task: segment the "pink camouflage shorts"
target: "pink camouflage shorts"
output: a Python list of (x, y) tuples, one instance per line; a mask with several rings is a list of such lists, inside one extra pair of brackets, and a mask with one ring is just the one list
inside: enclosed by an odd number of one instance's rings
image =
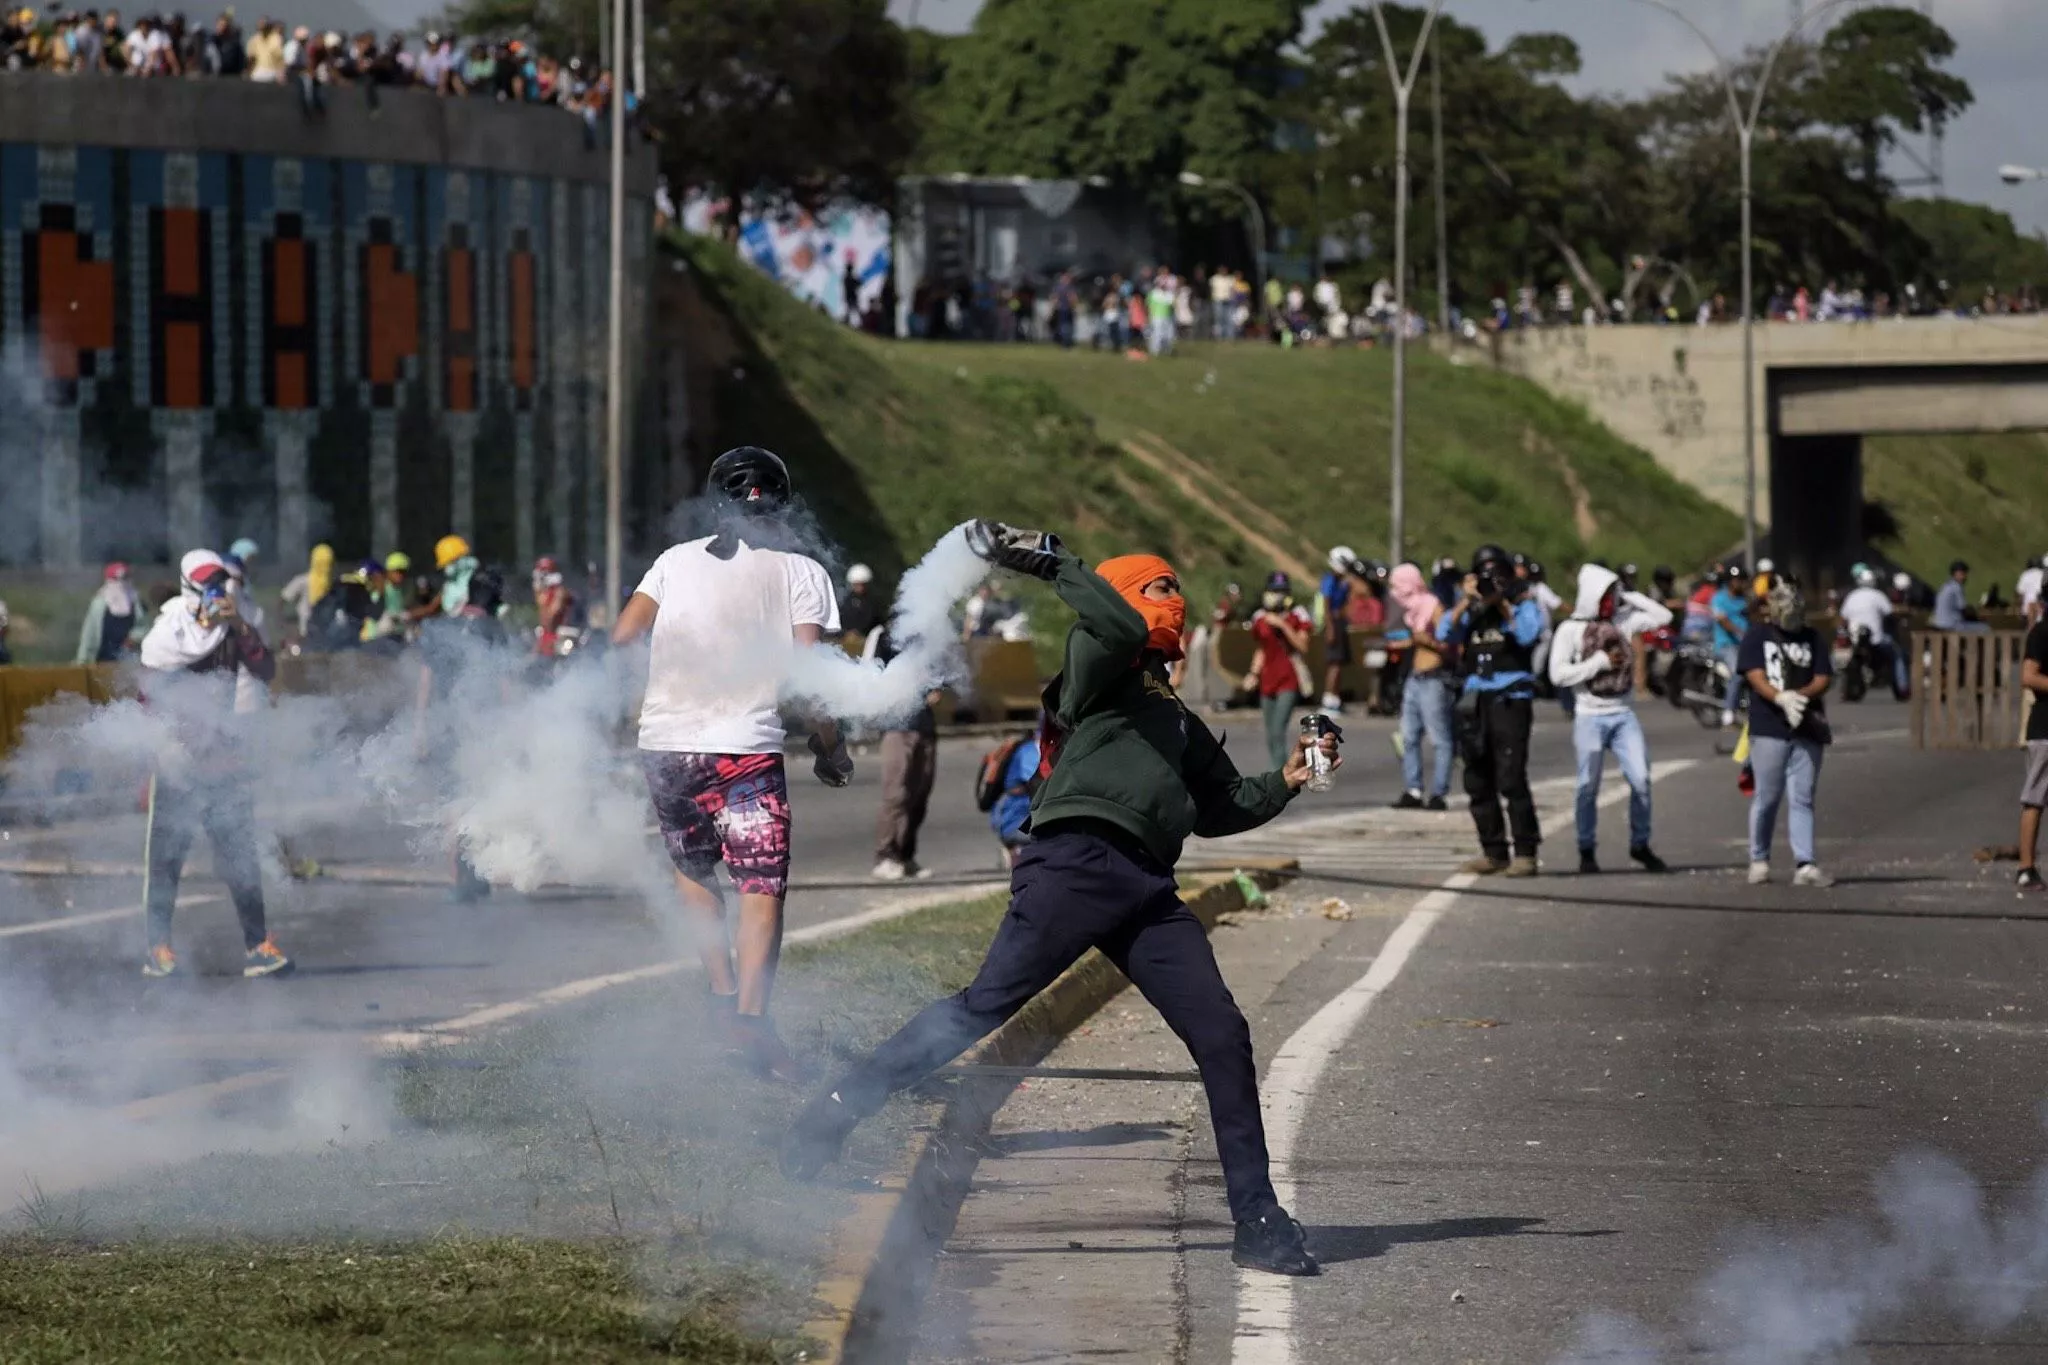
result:
[(640, 753), (659, 827), (675, 868), (691, 880), (708, 881), (716, 864), (723, 861), (739, 893), (780, 897), (786, 892), (790, 858), (791, 819), (783, 757), (779, 754), (729, 755), (644, 751)]

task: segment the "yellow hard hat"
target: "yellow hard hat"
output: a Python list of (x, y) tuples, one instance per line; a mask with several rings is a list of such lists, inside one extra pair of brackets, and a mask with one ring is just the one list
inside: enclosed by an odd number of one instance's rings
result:
[(394, 551), (385, 557), (384, 566), (388, 573), (404, 573), (409, 571), (411, 567), (410, 557), (402, 551)]
[(451, 534), (441, 538), (435, 545), (435, 560), (437, 569), (445, 569), (455, 561), (471, 554), (471, 547), (465, 538), (459, 535)]

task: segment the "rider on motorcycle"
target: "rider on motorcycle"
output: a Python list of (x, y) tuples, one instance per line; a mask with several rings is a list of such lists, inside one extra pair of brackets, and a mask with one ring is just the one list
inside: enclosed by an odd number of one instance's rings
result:
[(1902, 652), (1896, 648), (1892, 636), (1891, 625), (1894, 609), (1890, 598), (1880, 586), (1879, 575), (1866, 565), (1857, 564), (1852, 571), (1855, 586), (1840, 604), (1839, 615), (1851, 649), (1855, 648), (1859, 633), (1867, 636), (1873, 668), (1880, 676), (1890, 675), (1896, 694), (1904, 696), (1906, 687), (1906, 662)]

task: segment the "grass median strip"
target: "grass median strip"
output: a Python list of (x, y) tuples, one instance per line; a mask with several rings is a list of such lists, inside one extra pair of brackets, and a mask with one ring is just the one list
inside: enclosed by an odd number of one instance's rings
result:
[[(832, 1227), (858, 1192), (894, 1167), (909, 1132), (936, 1112), (931, 1096), (903, 1096), (854, 1138), (836, 1184), (792, 1186), (774, 1168), (775, 1143), (800, 1097), (734, 1071), (708, 1030), (699, 985), (688, 977), (621, 989), (490, 1037), (412, 1054), (365, 1075), (361, 1063), (309, 1064), (290, 1089), (289, 1114), (221, 1121), (214, 1154), (63, 1201), (23, 1201), (20, 1233), (0, 1245), (0, 1359), (11, 1361), (416, 1360), (797, 1360), (810, 1344), (803, 1333)], [(970, 979), (1004, 906), (1001, 897), (929, 909), (831, 941), (791, 948), (778, 989), (777, 1015), (791, 1046), (831, 1066), (874, 1044), (914, 1008)]]

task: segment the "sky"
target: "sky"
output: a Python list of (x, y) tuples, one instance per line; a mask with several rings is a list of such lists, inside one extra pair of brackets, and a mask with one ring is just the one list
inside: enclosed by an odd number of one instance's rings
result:
[[(1949, 129), (1944, 148), (1945, 191), (1951, 198), (1989, 204), (2010, 214), (2023, 232), (2048, 232), (2048, 179), (2008, 188), (1999, 181), (1996, 168), (2009, 162), (2048, 168), (2048, 133), (2034, 112), (2048, 53), (2048, 0), (1927, 0), (1934, 16), (1956, 39), (1958, 50), (1949, 68), (1972, 84), (1976, 101)], [(1520, 31), (1561, 31), (1576, 40), (1583, 54), (1583, 72), (1568, 84), (1577, 91), (1637, 95), (1660, 84), (1666, 73), (1710, 71), (1714, 59), (1699, 38), (1681, 22), (1634, 0), (1447, 0), (1446, 12), (1485, 33), (1491, 46)], [(1775, 39), (1787, 26), (1800, 0), (1673, 0), (1727, 53)], [(888, 0), (893, 17), (941, 31), (964, 31), (982, 0)], [(1357, 6), (1358, 0), (1324, 0), (1310, 12), (1311, 31), (1328, 17)], [(1917, 167), (1896, 158), (1888, 171), (1900, 180), (1918, 176)], [(1819, 15), (1809, 28), (1824, 31), (1829, 17)], [(1915, 140), (1913, 146), (1925, 156), (1924, 140)], [(1804, 0), (1809, 10), (1820, 0)]]

